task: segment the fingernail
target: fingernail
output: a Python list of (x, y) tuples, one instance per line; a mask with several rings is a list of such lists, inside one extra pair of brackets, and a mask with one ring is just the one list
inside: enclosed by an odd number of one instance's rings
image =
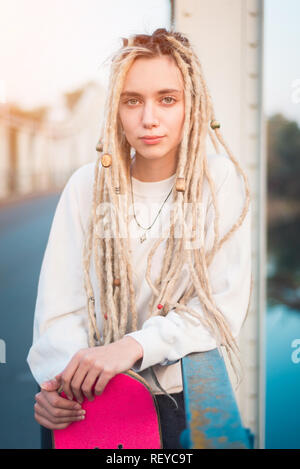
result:
[(47, 389), (52, 386), (51, 385), (49, 382), (44, 382), (46, 383), (42, 383), (41, 386), (42, 389)]
[(57, 383), (55, 379), (51, 380), (49, 380), (44, 382), (44, 383), (41, 384), (41, 387), (51, 387), (52, 385), (56, 385)]

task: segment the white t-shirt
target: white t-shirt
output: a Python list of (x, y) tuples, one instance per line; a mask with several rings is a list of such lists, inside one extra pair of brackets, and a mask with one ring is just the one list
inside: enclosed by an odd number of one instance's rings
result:
[[(69, 179), (63, 190), (56, 209), (40, 273), (35, 311), (33, 342), (27, 358), (28, 364), (35, 379), (40, 384), (61, 372), (79, 349), (88, 347), (88, 329), (87, 300), (83, 282), (82, 249), (89, 218), (92, 196), (95, 163), (89, 163), (76, 170)], [(171, 194), (144, 242), (140, 243), (140, 236), (144, 233), (133, 218), (129, 225), (131, 258), (138, 316), (138, 330), (126, 334), (133, 337), (142, 345), (144, 354), (134, 369), (147, 380), (155, 393), (160, 394), (161, 390), (155, 385), (150, 372), (150, 366), (154, 370), (161, 386), (169, 393), (182, 392), (181, 358), (190, 353), (210, 350), (216, 348), (216, 342), (200, 320), (189, 321), (172, 309), (164, 316), (148, 317), (152, 291), (146, 280), (147, 257), (153, 244), (166, 228), (173, 203)], [(251, 205), (243, 223), (222, 246), (215, 256), (208, 270), (214, 301), (227, 319), (234, 337), (238, 336), (248, 307), (251, 279)], [(242, 211), (245, 200), (244, 181), (227, 155), (213, 154), (208, 156), (208, 167), (214, 183), (219, 211), (219, 231), (221, 239), (237, 220)], [(175, 174), (169, 178), (156, 182), (142, 182), (132, 177), (135, 212), (139, 224), (146, 228), (151, 224), (175, 182)], [(203, 233), (206, 252), (212, 247), (214, 238), (214, 211), (210, 188), (205, 177), (202, 190), (202, 213), (206, 214)], [(184, 263), (172, 299), (176, 303), (190, 284), (188, 264)], [(158, 247), (152, 259), (151, 279), (154, 283), (159, 274), (166, 244), (166, 239)], [(102, 318), (100, 312), (99, 289), (93, 261), (90, 273), (94, 292), (97, 323), (101, 334), (102, 328)], [(202, 313), (202, 307), (198, 297), (192, 297), (187, 304), (195, 311)]]

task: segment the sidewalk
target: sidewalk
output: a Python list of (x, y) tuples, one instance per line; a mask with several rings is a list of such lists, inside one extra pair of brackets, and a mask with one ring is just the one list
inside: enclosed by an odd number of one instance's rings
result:
[(48, 197), (50, 195), (59, 195), (63, 188), (59, 189), (60, 188), (52, 188), (54, 189), (50, 189), (42, 191), (37, 191), (25, 194), (15, 194), (3, 199), (0, 199), (0, 209), (20, 204), (20, 203), (32, 200), (33, 199), (44, 197)]

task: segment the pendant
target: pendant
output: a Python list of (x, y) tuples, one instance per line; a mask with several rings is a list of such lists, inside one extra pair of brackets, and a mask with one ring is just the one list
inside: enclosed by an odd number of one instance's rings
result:
[(140, 238), (140, 243), (144, 242), (146, 238), (146, 233), (144, 233)]

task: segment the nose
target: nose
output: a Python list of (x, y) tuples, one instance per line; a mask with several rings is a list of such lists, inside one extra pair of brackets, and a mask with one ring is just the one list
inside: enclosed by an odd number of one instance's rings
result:
[(154, 105), (151, 101), (146, 101), (143, 109), (142, 122), (143, 126), (146, 128), (151, 128), (154, 126), (158, 126), (159, 124), (158, 118), (157, 118)]

